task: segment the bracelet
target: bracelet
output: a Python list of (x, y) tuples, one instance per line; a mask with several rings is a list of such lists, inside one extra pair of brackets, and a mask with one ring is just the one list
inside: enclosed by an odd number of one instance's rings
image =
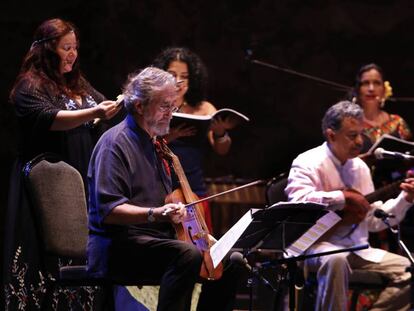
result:
[(155, 220), (154, 212), (154, 208), (150, 208), (147, 213), (147, 218), (148, 222), (155, 222), (156, 218)]

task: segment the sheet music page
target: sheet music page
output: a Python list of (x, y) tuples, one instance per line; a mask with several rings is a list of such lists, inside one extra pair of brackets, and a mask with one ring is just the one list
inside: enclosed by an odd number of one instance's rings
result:
[(286, 257), (294, 257), (298, 256), (302, 254), (325, 233), (342, 219), (334, 212), (330, 211), (329, 212), (317, 220), (316, 224), (314, 225), (308, 230), (298, 239), (287, 248), (286, 252), (288, 256)]
[(282, 202), (278, 202), (270, 206), (269, 209), (272, 208), (294, 208), (298, 207), (299, 208), (306, 204), (306, 208), (308, 209), (313, 208), (317, 210), (322, 209), (320, 208), (325, 208), (328, 206), (327, 204), (311, 202), (310, 201), (294, 202), (288, 202), (280, 201)]
[(213, 263), (215, 269), (218, 265), (230, 250), (246, 229), (253, 220), (252, 215), (260, 209), (251, 209), (244, 214), (235, 225), (228, 230), (210, 249), (210, 253)]

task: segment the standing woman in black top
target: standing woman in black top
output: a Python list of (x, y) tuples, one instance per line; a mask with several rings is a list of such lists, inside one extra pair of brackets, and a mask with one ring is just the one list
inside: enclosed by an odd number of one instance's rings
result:
[(32, 309), (40, 298), (42, 285), (39, 277), (38, 248), (34, 236), (34, 229), (29, 206), (21, 176), (21, 169), (25, 163), (41, 153), (52, 152), (77, 169), (85, 180), (90, 156), (96, 141), (103, 130), (104, 122), (94, 122), (95, 119), (109, 120), (120, 110), (114, 101), (106, 101), (103, 95), (94, 89), (80, 72), (78, 50), (79, 46), (78, 31), (72, 23), (59, 19), (51, 19), (42, 23), (36, 31), (30, 49), (24, 58), (20, 72), (10, 94), (10, 101), (14, 106), (19, 128), (19, 155), (12, 172), (10, 183), (9, 202), (6, 214), (5, 231), (4, 269), (3, 269), (6, 309), (14, 309), (18, 306), (24, 310)]

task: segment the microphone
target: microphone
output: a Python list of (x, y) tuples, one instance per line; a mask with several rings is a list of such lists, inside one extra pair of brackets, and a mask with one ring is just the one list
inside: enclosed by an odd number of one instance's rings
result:
[(246, 48), (244, 52), (245, 52), (245, 60), (249, 62), (252, 60), (253, 56), (253, 50), (250, 48)]
[(414, 156), (406, 154), (399, 152), (388, 151), (383, 149), (384, 148), (378, 148), (374, 151), (374, 155), (376, 159), (392, 159), (409, 160), (413, 160), (414, 158)]
[(276, 290), (271, 283), (267, 280), (258, 272), (257, 268), (254, 268), (250, 266), (248, 262), (243, 256), (240, 252), (233, 252), (230, 256), (230, 261), (234, 264), (241, 266), (242, 266), (255, 276), (262, 281), (264, 285), (273, 291), (276, 292)]
[(230, 261), (235, 264), (241, 266), (245, 267), (246, 269), (250, 271), (253, 269), (249, 264), (248, 262), (243, 256), (240, 252), (233, 252), (230, 256)]
[(381, 209), (376, 209), (374, 212), (374, 216), (377, 218), (379, 218), (383, 220), (386, 220), (388, 218), (395, 218), (395, 215), (394, 215), (390, 213), (388, 213)]

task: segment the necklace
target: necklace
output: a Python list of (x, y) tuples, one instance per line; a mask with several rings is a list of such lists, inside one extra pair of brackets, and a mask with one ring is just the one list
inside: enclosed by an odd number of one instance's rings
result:
[(181, 112), (181, 109), (184, 108), (182, 107), (186, 105), (186, 101), (184, 101), (178, 106), (178, 110), (176, 111)]

